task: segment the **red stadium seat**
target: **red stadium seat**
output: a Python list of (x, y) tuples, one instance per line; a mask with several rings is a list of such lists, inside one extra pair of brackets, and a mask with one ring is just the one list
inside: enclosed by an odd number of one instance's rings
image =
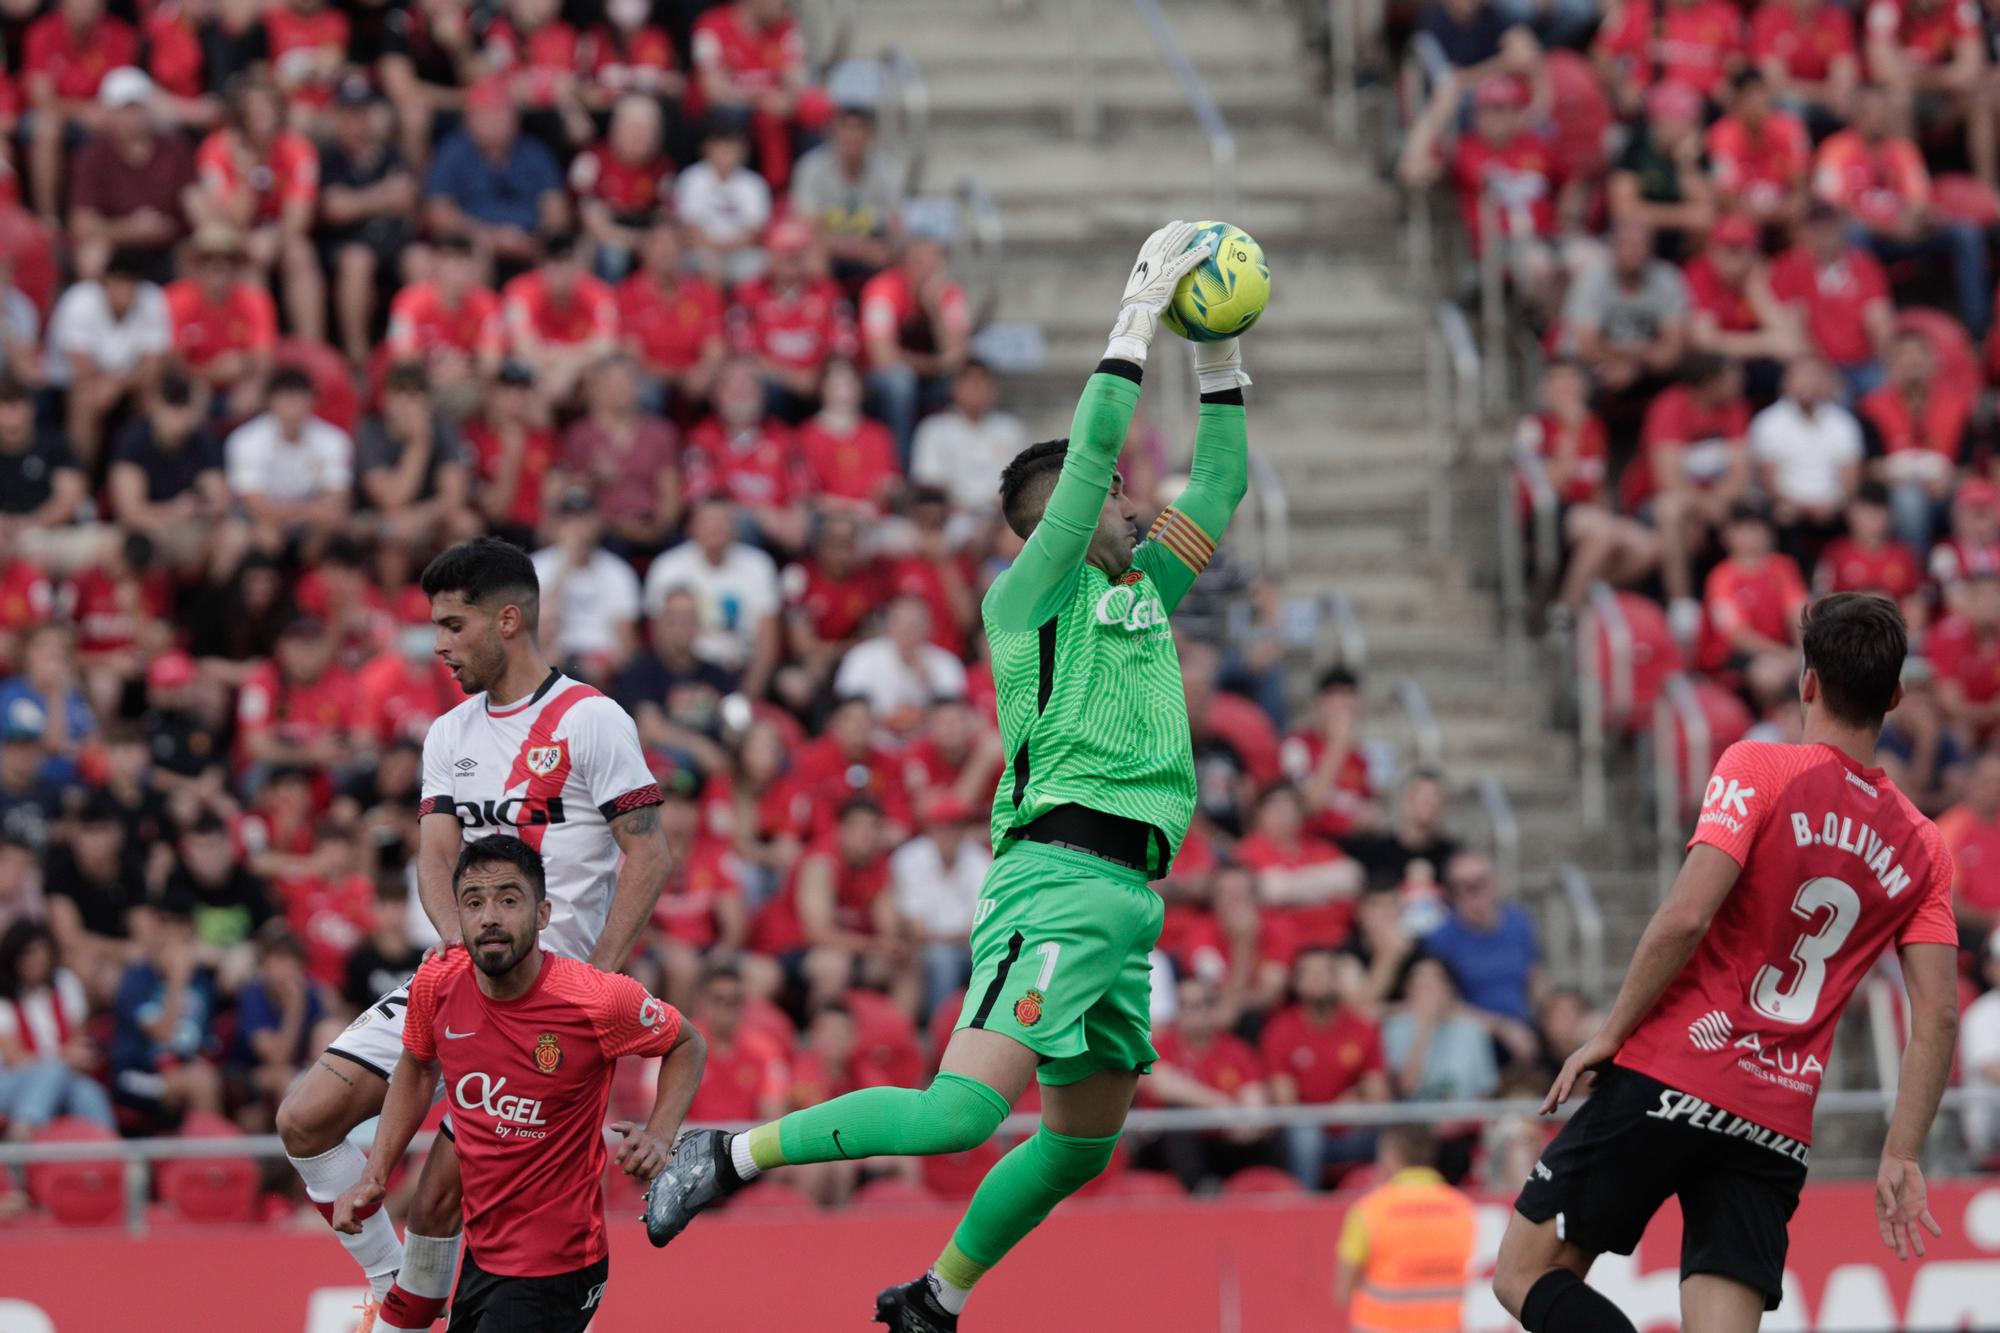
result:
[(921, 1173), (925, 1187), (933, 1196), (947, 1200), (963, 1200), (971, 1198), (984, 1176), (999, 1160), (1002, 1153), (994, 1143), (990, 1142), (967, 1152), (921, 1158)]
[[(254, 1219), (260, 1175), (254, 1159), (246, 1155), (238, 1157), (170, 1160), (161, 1163), (154, 1174), (157, 1193), (182, 1220), (205, 1223), (246, 1222)], [(223, 1117), (209, 1113), (194, 1113), (182, 1124), (180, 1138), (241, 1138), (242, 1130)]]
[(779, 1007), (767, 1000), (751, 1000), (746, 1003), (741, 1023), (742, 1032), (762, 1032), (769, 1036), (788, 1059), (794, 1054), (797, 1043), (797, 1032), (791, 1020)]
[(766, 1181), (754, 1185), (731, 1197), (726, 1206), (726, 1211), (733, 1214), (743, 1212), (789, 1210), (812, 1210), (817, 1206), (808, 1196), (792, 1186), (776, 1181)]
[[(1701, 779), (1690, 773), (1691, 763), (1705, 775), (1727, 747), (1743, 738), (1755, 721), (1748, 707), (1735, 692), (1718, 681), (1704, 677), (1695, 677), (1691, 682), (1697, 708), (1708, 732), (1703, 753), (1690, 755), (1690, 740), (1680, 719), (1676, 717), (1675, 736), (1676, 771), (1680, 775), (1682, 792), (1692, 797), (1691, 784)], [(1698, 801), (1688, 799), (1686, 813), (1691, 813)]]
[(13, 285), (32, 301), (43, 318), (49, 314), (56, 298), (59, 279), (57, 255), (60, 246), (47, 227), (31, 213), (17, 206), (0, 207), (0, 262), (11, 266)]
[(1083, 1196), (1101, 1199), (1181, 1198), (1187, 1195), (1179, 1179), (1169, 1173), (1153, 1171), (1127, 1170), (1103, 1176), (1080, 1192)]
[(856, 1191), (849, 1204), (855, 1208), (894, 1208), (927, 1205), (937, 1203), (937, 1198), (921, 1184), (898, 1176), (885, 1176), (867, 1182)]
[(1239, 1170), (1224, 1181), (1220, 1192), (1225, 1195), (1276, 1195), (1305, 1193), (1304, 1188), (1292, 1174), (1279, 1168), (1270, 1166), (1253, 1166)]
[(1652, 600), (1628, 591), (1613, 594), (1631, 638), (1631, 651), (1628, 669), (1616, 672), (1610, 633), (1594, 616), (1587, 619), (1593, 633), (1579, 639), (1578, 653), (1594, 653), (1605, 691), (1605, 720), (1612, 729), (1629, 733), (1651, 727), (1653, 702), (1666, 678), (1682, 668), (1682, 652), (1669, 629), (1664, 608)]
[(1555, 152), (1560, 172), (1565, 179), (1593, 181), (1604, 175), (1609, 161), (1608, 134), (1614, 119), (1613, 109), (1598, 72), (1586, 57), (1558, 48), (1547, 53), (1544, 63), (1551, 87), (1550, 121), (1555, 127)]
[[(102, 1225), (118, 1221), (124, 1207), (123, 1163), (113, 1159), (78, 1162), (44, 1163), (30, 1166), (27, 1173), (30, 1197), (62, 1224), (79, 1226)], [(49, 1123), (36, 1133), (35, 1141), (84, 1143), (112, 1141), (117, 1136), (89, 1121), (74, 1117), (63, 1117)]]
[(924, 1064), (914, 1023), (906, 1012), (888, 997), (877, 992), (857, 988), (847, 991), (844, 1000), (856, 1023), (856, 1055), (882, 1071), (894, 1086), (916, 1086), (923, 1081)]
[(1950, 173), (1935, 177), (1932, 184), (1932, 203), (1936, 212), (1949, 220), (1970, 222), (1983, 228), (2000, 223), (2000, 195), (1973, 176), (1957, 173)]

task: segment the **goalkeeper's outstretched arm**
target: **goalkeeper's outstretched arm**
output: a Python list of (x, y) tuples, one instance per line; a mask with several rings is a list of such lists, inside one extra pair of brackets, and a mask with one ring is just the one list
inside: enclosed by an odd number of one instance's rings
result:
[(1189, 248), (1195, 232), (1193, 224), (1175, 221), (1153, 233), (1142, 246), (1127, 282), (1123, 303), (1103, 360), (1079, 399), (1062, 471), (1035, 529), (1012, 566), (999, 577), (988, 597), (988, 608), (1003, 628), (1028, 630), (1045, 623), (1067, 601), (1086, 557), (1138, 399), (1141, 375), (1159, 319), (1181, 277), (1209, 254), (1206, 242)]
[(1242, 369), (1240, 349), (1235, 339), (1196, 345), (1196, 365), (1202, 396), (1188, 485), (1174, 503), (1159, 515), (1133, 560), (1151, 577), (1168, 612), (1172, 612), (1212, 556), (1248, 486), (1247, 430), (1243, 388), (1251, 382)]

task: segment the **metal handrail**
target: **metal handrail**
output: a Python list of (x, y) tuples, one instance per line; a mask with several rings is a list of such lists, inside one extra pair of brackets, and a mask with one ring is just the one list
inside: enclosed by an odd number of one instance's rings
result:
[(1420, 684), (1413, 677), (1405, 676), (1397, 681), (1394, 692), (1397, 704), (1410, 725), (1419, 766), (1435, 770), (1442, 767), (1444, 745), (1442, 729)]
[(1326, 15), (1329, 33), (1330, 107), (1331, 130), (1335, 143), (1342, 148), (1351, 148), (1359, 138), (1358, 52), (1361, 42), (1359, 6), (1349, 0), (1327, 0)]
[(1518, 899), (1521, 882), (1521, 838), (1520, 825), (1504, 787), (1492, 773), (1481, 773), (1473, 780), (1473, 790), (1485, 813), (1494, 843), (1494, 851), (1502, 892), (1509, 899)]
[(1278, 578), (1289, 570), (1289, 501), (1282, 479), (1274, 465), (1259, 451), (1252, 449), (1247, 454), (1249, 480), (1257, 502), (1261, 571)]
[(1236, 141), (1207, 87), (1175, 36), (1156, 0), (1132, 0), (1133, 8), (1147, 28), (1168, 71), (1179, 86), (1189, 108), (1208, 143), (1214, 177), (1216, 206), (1223, 217), (1232, 214), (1238, 199), (1237, 165), (1238, 155)]
[[(1632, 644), (1631, 630), (1609, 586), (1599, 583), (1592, 585), (1575, 643), (1576, 655), (1580, 765), (1580, 802), (1586, 826), (1601, 827), (1607, 819), (1607, 788), (1606, 753), (1610, 717), (1617, 716), (1622, 722), (1630, 713)], [(1611, 656), (1611, 681), (1607, 684), (1599, 668), (1597, 646), (1600, 625)]]
[[(1535, 595), (1544, 601), (1551, 595), (1561, 568), (1560, 530), (1560, 500), (1539, 451), (1517, 435), (1514, 450), (1514, 465), (1519, 481), (1528, 494), (1532, 516), (1532, 541), (1529, 545), (1531, 566), (1535, 577)], [(1514, 498), (1511, 492), (1507, 497), (1510, 505)]]
[(1863, 986), (1867, 1007), (1870, 1050), (1879, 1086), (1884, 1093), (1893, 1094), (1899, 1088), (1901, 1047), (1908, 1035), (1905, 1024), (1897, 1021), (1894, 984), (1885, 977), (1877, 975), (1869, 978)]
[(1004, 233), (1001, 213), (981, 179), (969, 176), (960, 180), (956, 192), (962, 216), (967, 220), (966, 230), (972, 252), (971, 287), (975, 294), (972, 303), (975, 328), (988, 323), (998, 309)]
[(1436, 332), (1429, 366), (1432, 457), (1432, 476), (1428, 491), (1427, 531), (1432, 551), (1442, 554), (1451, 548), (1453, 505), (1452, 473), (1469, 455), (1478, 424), (1481, 369), (1481, 355), (1463, 311), (1447, 300), (1436, 307)]
[(902, 145), (906, 195), (914, 195), (920, 191), (927, 159), (930, 109), (928, 89), (917, 63), (905, 47), (893, 42), (882, 48), (880, 59), (886, 88), (893, 93), (894, 120), (897, 137)]
[[(1653, 727), (1656, 840), (1656, 875), (1660, 897), (1664, 899), (1678, 871), (1684, 811), (1712, 766), (1712, 734), (1689, 676), (1678, 673), (1666, 679), (1655, 701)], [(1686, 737), (1686, 769), (1680, 767), (1678, 737)]]
[(1340, 663), (1358, 675), (1365, 668), (1367, 659), (1367, 644), (1365, 632), (1349, 598), (1338, 588), (1325, 593), (1323, 604), (1333, 628), (1340, 650)]
[(1585, 873), (1573, 863), (1564, 863), (1555, 871), (1555, 884), (1566, 906), (1568, 926), (1574, 933), (1574, 947), (1580, 987), (1593, 1004), (1604, 1000), (1605, 923), (1598, 901)]

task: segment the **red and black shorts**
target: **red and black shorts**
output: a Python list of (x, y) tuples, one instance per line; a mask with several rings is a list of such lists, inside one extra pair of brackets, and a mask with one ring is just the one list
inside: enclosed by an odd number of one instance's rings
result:
[(1735, 1279), (1763, 1293), (1767, 1310), (1780, 1304), (1790, 1218), (1798, 1204), (1807, 1169), (1807, 1146), (1645, 1075), (1614, 1065), (1600, 1066), (1594, 1091), (1543, 1152), (1516, 1202), (1516, 1211), (1533, 1223), (1556, 1220), (1559, 1238), (1591, 1253), (1632, 1254), (1657, 1209), (1671, 1196), (1678, 1198), (1684, 1218), (1680, 1275), (1713, 1274)]
[(538, 1277), (513, 1277), (491, 1274), (481, 1269), (468, 1248), (462, 1264), (451, 1306), (449, 1327), (452, 1333), (585, 1333), (598, 1309), (608, 1278), (608, 1256), (588, 1266), (568, 1273)]

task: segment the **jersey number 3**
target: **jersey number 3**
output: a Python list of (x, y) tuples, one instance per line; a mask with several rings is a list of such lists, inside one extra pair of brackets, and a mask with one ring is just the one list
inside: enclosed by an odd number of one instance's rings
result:
[(1751, 982), (1750, 1001), (1756, 1012), (1775, 1021), (1802, 1026), (1813, 1018), (1826, 977), (1826, 963), (1842, 946), (1859, 918), (1861, 905), (1858, 893), (1846, 882), (1827, 876), (1806, 881), (1796, 892), (1790, 911), (1809, 923), (1826, 913), (1817, 930), (1809, 930), (1798, 937), (1790, 950), (1790, 967), (1767, 963), (1758, 970)]

